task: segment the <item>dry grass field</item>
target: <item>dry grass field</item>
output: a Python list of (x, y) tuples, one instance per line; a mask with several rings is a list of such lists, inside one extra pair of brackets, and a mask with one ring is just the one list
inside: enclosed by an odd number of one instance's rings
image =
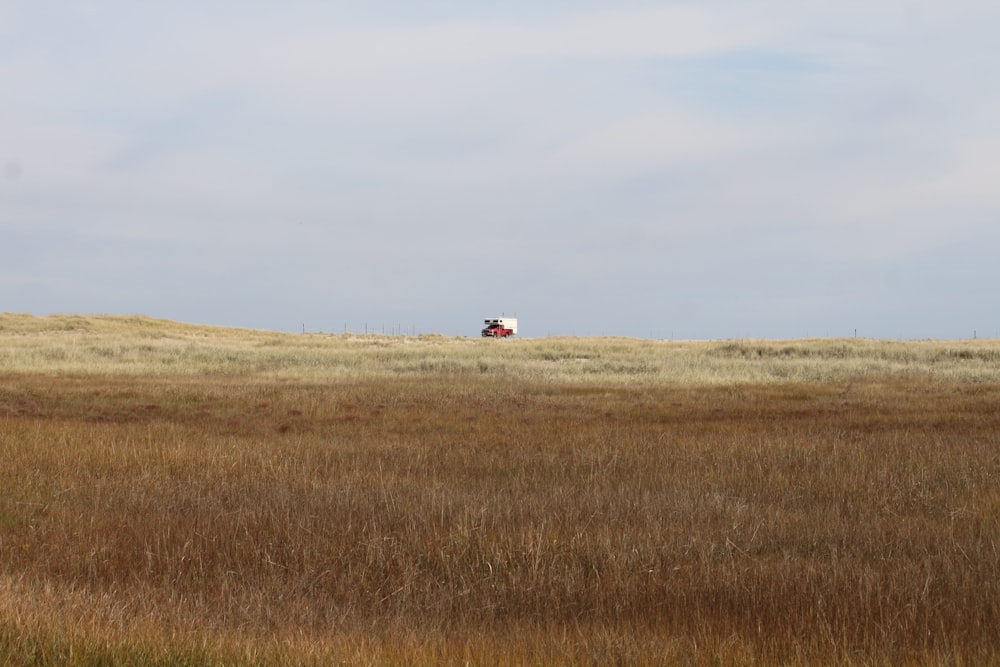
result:
[(579, 338), (497, 340), (276, 333), (191, 326), (139, 317), (0, 315), (0, 664), (72, 665), (349, 664), (719, 664), (1000, 665), (1000, 342), (830, 340), (680, 342)]

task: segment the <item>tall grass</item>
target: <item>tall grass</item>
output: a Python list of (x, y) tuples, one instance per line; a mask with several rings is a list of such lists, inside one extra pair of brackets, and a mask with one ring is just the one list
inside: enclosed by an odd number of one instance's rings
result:
[[(162, 339), (235, 356), (219, 366), (196, 363), (167, 374), (154, 354), (107, 358), (113, 373), (71, 357), (33, 370), (22, 361), (60, 343), (67, 334), (6, 328), (3, 348), (17, 361), (0, 376), (0, 662), (50, 664), (566, 663), (699, 664), (997, 664), (1000, 658), (1000, 384), (992, 380), (990, 345), (811, 341), (672, 344), (617, 340), (464, 341), (460, 339), (356, 340), (322, 337), (207, 331), (163, 324)], [(86, 345), (133, 349), (148, 335), (111, 330), (119, 321), (89, 320)], [(693, 380), (663, 379), (659, 372), (628, 373), (613, 364), (657, 364), (658, 355), (685, 358)], [(303, 363), (302, 356), (357, 355), (355, 367)], [(260, 350), (280, 351), (291, 368), (256, 367)], [(560, 369), (607, 360), (606, 375)], [(803, 369), (806, 381), (746, 367)]]

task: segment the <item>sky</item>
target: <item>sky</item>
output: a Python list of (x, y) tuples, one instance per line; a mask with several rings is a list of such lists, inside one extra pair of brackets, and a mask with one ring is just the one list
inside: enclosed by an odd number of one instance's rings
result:
[(865, 337), (902, 339), (1000, 337), (1000, 85), (1000, 4), (993, 0), (705, 0), (701, 2), (561, 0), (466, 1), (212, 0), (141, 3), (122, 0), (0, 0), (0, 312), (140, 314), (194, 323), (288, 331), (433, 333), (476, 336), (487, 317), (517, 316), (521, 336), (608, 335), (670, 339)]

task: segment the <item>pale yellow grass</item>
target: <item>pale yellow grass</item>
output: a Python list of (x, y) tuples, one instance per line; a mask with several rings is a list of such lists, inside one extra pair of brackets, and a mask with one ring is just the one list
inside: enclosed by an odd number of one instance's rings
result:
[(304, 334), (190, 325), (138, 316), (33, 316), (0, 313), (0, 373), (253, 376), (276, 379), (316, 379), (416, 376), (430, 372), (482, 376), (484, 380), (522, 379), (580, 383), (717, 385), (831, 381), (890, 375), (926, 376), (957, 382), (1000, 382), (1000, 341), (989, 339), (954, 341), (898, 341), (859, 339), (666, 341), (623, 338), (578, 338), (556, 337), (501, 340), (430, 335), (409, 336)]

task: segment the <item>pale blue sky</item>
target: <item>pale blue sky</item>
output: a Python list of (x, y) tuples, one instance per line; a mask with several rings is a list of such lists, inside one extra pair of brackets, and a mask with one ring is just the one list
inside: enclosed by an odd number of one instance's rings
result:
[(484, 317), (517, 314), (523, 335), (561, 334), (693, 338), (843, 336), (946, 338), (999, 336), (1000, 232), (1000, 89), (993, 84), (1000, 64), (1000, 4), (977, 0), (665, 2), (289, 2), (126, 2), (119, 0), (0, 0), (0, 311), (138, 313), (184, 321), (293, 331), (390, 330), (397, 325), (423, 332), (476, 335)]

